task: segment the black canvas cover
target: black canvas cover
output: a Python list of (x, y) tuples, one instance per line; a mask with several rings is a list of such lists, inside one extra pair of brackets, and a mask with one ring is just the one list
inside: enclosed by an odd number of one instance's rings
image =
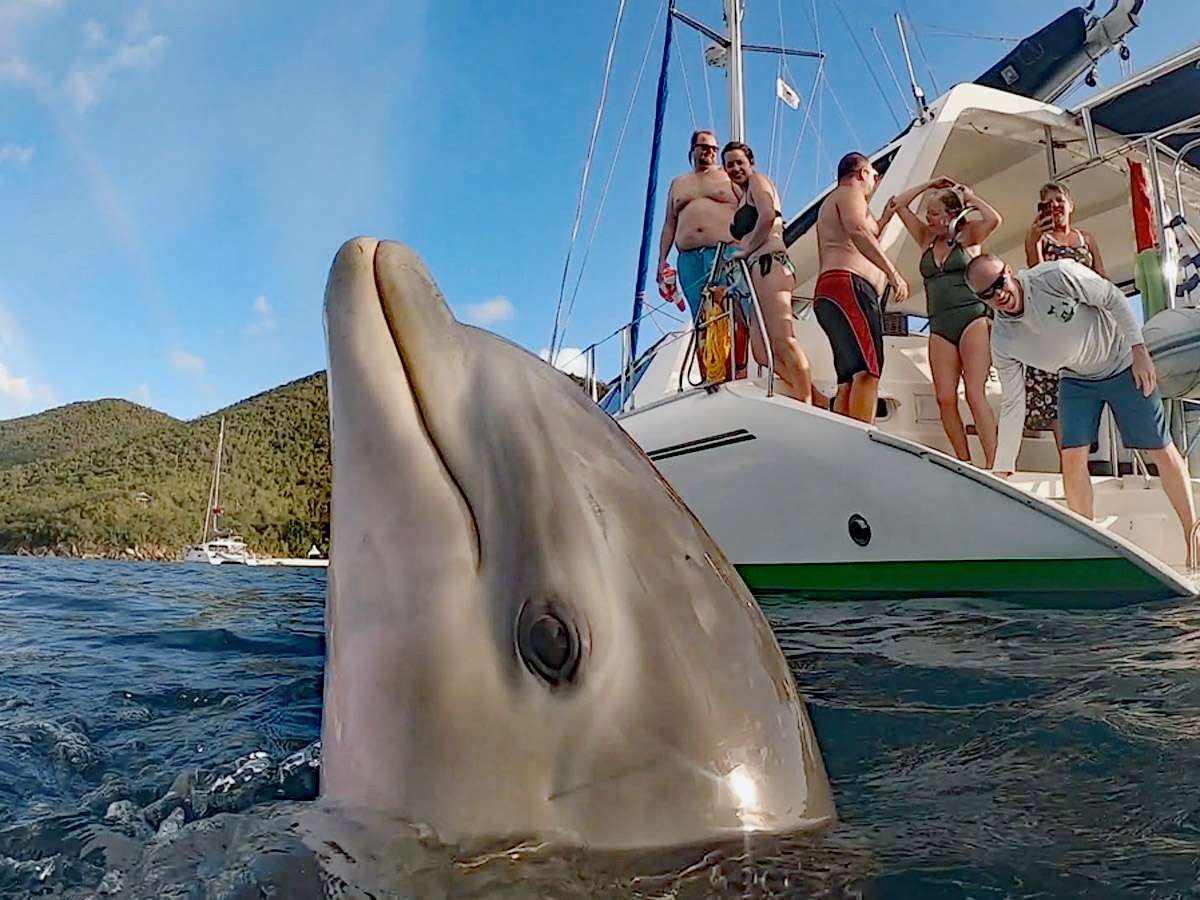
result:
[(1063, 14), (1033, 35), (1023, 40), (1008, 54), (976, 80), (977, 84), (1044, 101), (1051, 100), (1089, 64), (1089, 58), (1086, 52), (1086, 11), (1081, 8), (1075, 8)]
[[(1091, 113), (1094, 123), (1131, 139), (1156, 132), (1200, 114), (1200, 59), (1195, 59), (1196, 54), (1190, 53), (1185, 55), (1178, 66), (1169, 69), (1148, 83), (1132, 87), (1093, 107)], [(1164, 138), (1163, 142), (1177, 151), (1185, 143), (1200, 136), (1200, 125), (1195, 125), (1186, 132)], [(1200, 147), (1188, 153), (1187, 162), (1194, 167), (1200, 167)]]

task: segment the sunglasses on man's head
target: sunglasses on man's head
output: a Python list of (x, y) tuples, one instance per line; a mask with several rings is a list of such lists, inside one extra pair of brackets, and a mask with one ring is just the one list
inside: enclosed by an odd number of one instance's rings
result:
[(991, 300), (1004, 286), (1005, 280), (1007, 273), (1007, 269), (1002, 269), (998, 277), (987, 287), (976, 294), (981, 300)]

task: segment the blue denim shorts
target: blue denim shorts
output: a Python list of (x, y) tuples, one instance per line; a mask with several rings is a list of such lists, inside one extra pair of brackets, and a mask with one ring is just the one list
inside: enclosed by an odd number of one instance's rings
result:
[[(694, 321), (699, 311), (702, 290), (710, 275), (715, 261), (717, 248), (713, 246), (678, 252), (676, 263), (679, 283)], [(736, 246), (726, 244), (724, 258), (728, 259), (736, 249)]]
[(1112, 409), (1122, 441), (1128, 449), (1161, 449), (1170, 443), (1161, 395), (1157, 389), (1148, 397), (1137, 387), (1130, 367), (1105, 379), (1089, 380), (1063, 376), (1059, 383), (1058, 409), (1062, 432), (1062, 447), (1067, 448), (1089, 446), (1097, 440), (1103, 407), (1106, 403)]

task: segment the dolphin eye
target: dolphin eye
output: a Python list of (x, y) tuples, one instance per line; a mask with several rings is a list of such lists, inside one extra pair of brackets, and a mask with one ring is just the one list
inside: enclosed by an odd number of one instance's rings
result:
[(554, 688), (573, 681), (578, 671), (584, 648), (574, 614), (570, 607), (558, 600), (539, 597), (527, 600), (522, 608), (517, 621), (516, 639), (518, 654), (528, 670)]

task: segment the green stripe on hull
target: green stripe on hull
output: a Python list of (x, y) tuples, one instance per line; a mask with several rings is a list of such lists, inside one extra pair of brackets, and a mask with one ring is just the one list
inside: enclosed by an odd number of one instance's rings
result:
[(797, 599), (829, 600), (894, 599), (929, 597), (990, 597), (1020, 601), (1046, 601), (1066, 607), (1108, 607), (1180, 596), (1176, 589), (1124, 558), (1081, 559), (951, 560), (854, 563), (759, 564), (738, 565), (738, 572), (753, 591), (778, 591), (798, 595)]

